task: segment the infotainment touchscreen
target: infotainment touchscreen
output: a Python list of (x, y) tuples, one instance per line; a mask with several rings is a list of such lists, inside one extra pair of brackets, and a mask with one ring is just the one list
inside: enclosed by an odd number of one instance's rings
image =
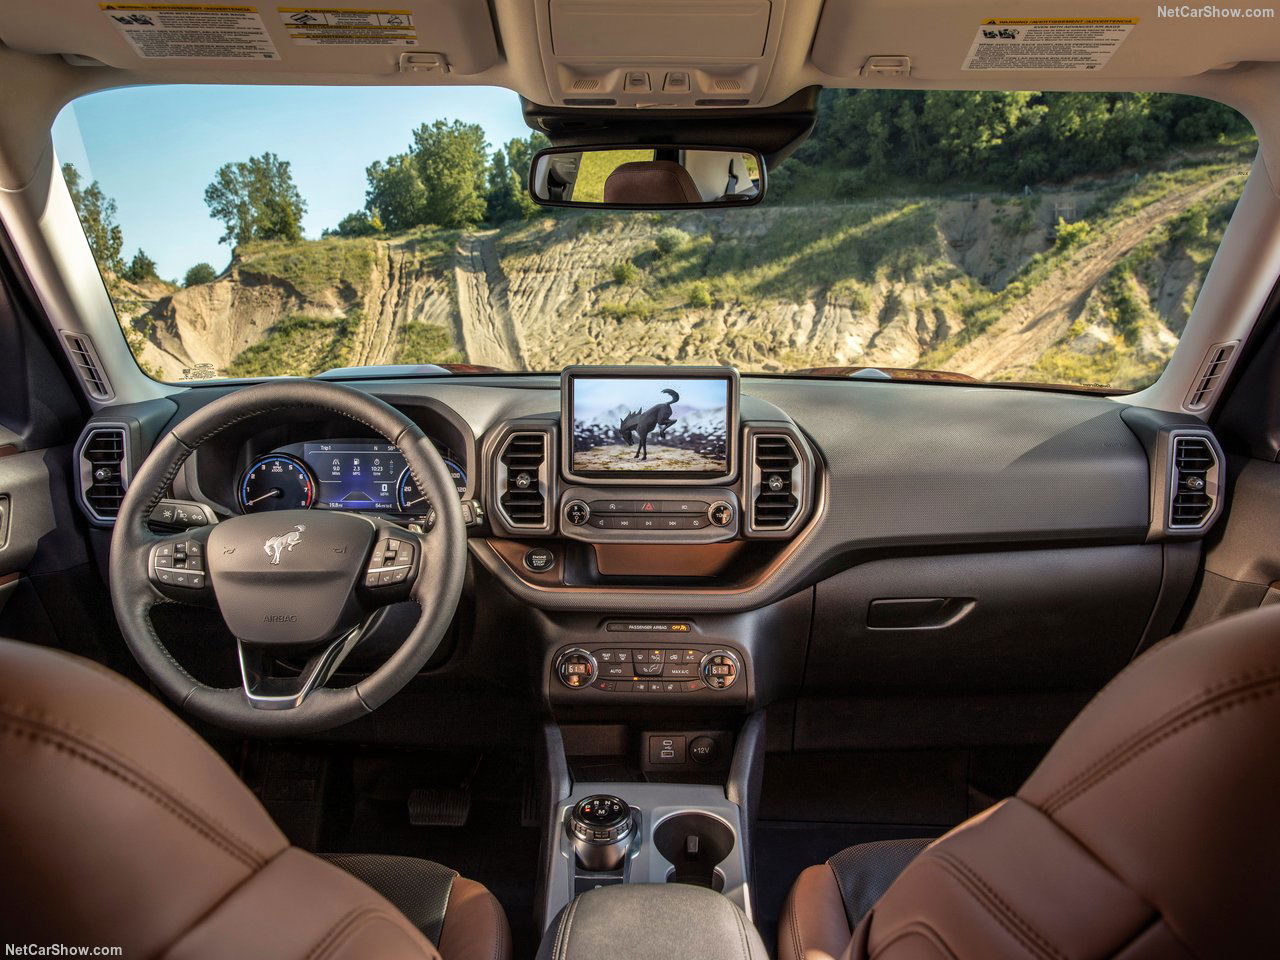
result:
[(724, 479), (733, 475), (733, 449), (737, 423), (737, 372), (720, 368), (601, 368), (580, 367), (567, 369), (562, 380), (566, 421), (569, 425), (566, 474), (586, 479), (641, 478), (647, 481)]

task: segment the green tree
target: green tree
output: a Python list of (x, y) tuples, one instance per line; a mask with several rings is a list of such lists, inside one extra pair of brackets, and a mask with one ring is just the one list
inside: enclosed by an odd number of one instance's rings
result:
[(220, 167), (205, 191), (205, 201), (213, 218), (223, 222), (225, 230), (220, 242), (232, 243), (235, 247), (254, 240), (281, 240), (295, 242), (302, 239), (301, 221), (307, 207), (293, 180), (289, 161), (283, 161), (270, 151), (246, 161), (227, 163)]
[(131, 282), (138, 283), (158, 279), (156, 264), (140, 247), (127, 266), (123, 271), (122, 276)]
[(206, 262), (200, 262), (191, 267), (185, 274), (183, 286), (190, 287), (211, 282), (216, 279), (217, 274), (212, 265)]
[(363, 210), (350, 213), (343, 217), (333, 231), (326, 231), (326, 233), (346, 237), (358, 237), (371, 236), (383, 232), (383, 225), (376, 212), (372, 214)]
[(426, 191), (425, 222), (451, 228), (472, 226), (484, 218), (486, 211), (485, 187), (488, 146), (481, 125), (437, 120), (431, 124), (422, 124), (413, 133), (413, 159), (420, 179)]
[(427, 222), (427, 193), (412, 156), (407, 153), (388, 157), (385, 162), (376, 161), (366, 169), (367, 184), (365, 208), (372, 218), (378, 219), (385, 229), (396, 232), (413, 228)]
[(495, 225), (514, 220), (528, 219), (540, 209), (528, 193), (527, 182), (533, 157), (538, 151), (550, 145), (545, 135), (535, 132), (526, 138), (514, 138), (493, 154), (488, 173), (487, 221)]
[(122, 259), (123, 237), (122, 230), (116, 221), (117, 207), (113, 199), (106, 196), (96, 180), (83, 188), (81, 175), (71, 162), (62, 164), (62, 173), (75, 208), (81, 222), (92, 253), (100, 268), (118, 276), (125, 270)]

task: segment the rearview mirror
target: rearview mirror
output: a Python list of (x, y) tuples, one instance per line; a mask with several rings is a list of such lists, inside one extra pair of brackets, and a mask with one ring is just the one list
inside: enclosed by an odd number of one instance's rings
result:
[(719, 147), (665, 146), (599, 146), (545, 149), (533, 157), (529, 185), (532, 198), (541, 205), (609, 209), (678, 209), (752, 205), (760, 202), (765, 192), (765, 164), (759, 152)]

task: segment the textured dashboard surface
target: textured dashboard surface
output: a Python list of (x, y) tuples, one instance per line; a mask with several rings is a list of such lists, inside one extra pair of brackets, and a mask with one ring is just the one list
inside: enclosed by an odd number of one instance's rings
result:
[[(482, 542), (472, 541), (472, 554), (520, 598), (545, 609), (641, 612), (678, 608), (689, 613), (748, 609), (770, 603), (864, 557), (913, 548), (967, 548), (1003, 544), (1023, 546), (1074, 543), (1141, 542), (1149, 525), (1148, 459), (1141, 444), (1122, 419), (1123, 404), (1103, 398), (1021, 390), (905, 383), (753, 378), (743, 378), (742, 419), (792, 421), (808, 436), (821, 461), (816, 515), (761, 581), (739, 589), (705, 590), (638, 588), (555, 589), (532, 585), (514, 576), (501, 558)], [(393, 403), (429, 396), (447, 405), (467, 421), (477, 438), (503, 421), (518, 417), (559, 418), (558, 377), (353, 382)], [(205, 387), (176, 397), (184, 415), (223, 390)]]

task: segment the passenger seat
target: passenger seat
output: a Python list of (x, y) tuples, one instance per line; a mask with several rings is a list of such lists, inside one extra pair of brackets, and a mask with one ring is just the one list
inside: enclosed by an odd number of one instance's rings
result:
[(1161, 643), (1128, 667), (1080, 713), (1018, 793), (934, 840), (904, 840), (857, 845), (799, 875), (779, 923), (779, 960), (973, 958), (1230, 957), (1275, 956), (1280, 862), (1280, 615), (1279, 604), (1227, 619)]

